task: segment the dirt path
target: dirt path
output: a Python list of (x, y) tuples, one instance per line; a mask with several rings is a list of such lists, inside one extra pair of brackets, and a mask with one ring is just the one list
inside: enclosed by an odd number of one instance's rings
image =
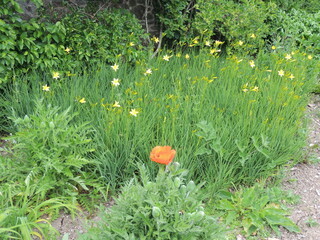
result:
[(313, 101), (308, 106), (310, 120), (309, 147), (309, 153), (307, 157), (307, 162), (299, 164), (287, 171), (287, 176), (282, 184), (284, 189), (290, 190), (295, 194), (299, 195), (301, 198), (300, 202), (296, 205), (292, 206), (292, 213), (290, 218), (300, 227), (302, 233), (291, 233), (282, 229), (281, 240), (320, 240), (320, 95), (314, 97)]

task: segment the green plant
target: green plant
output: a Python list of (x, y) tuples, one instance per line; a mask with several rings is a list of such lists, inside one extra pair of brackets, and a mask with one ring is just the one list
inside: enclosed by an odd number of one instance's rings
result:
[(286, 227), (289, 231), (300, 232), (300, 229), (287, 217), (288, 213), (287, 210), (282, 207), (281, 201), (286, 198), (285, 193), (278, 188), (263, 188), (261, 185), (257, 184), (253, 187), (247, 188), (242, 188), (238, 191), (232, 193), (224, 191), (219, 193), (219, 198), (212, 203), (213, 208), (216, 209), (218, 215), (220, 215), (220, 220), (225, 224), (231, 226), (231, 228), (241, 228), (246, 236), (255, 235), (259, 234), (261, 236), (268, 234), (268, 226), (270, 228), (279, 234), (279, 226)]
[(147, 36), (141, 26), (136, 17), (131, 13), (124, 9), (106, 9), (98, 11), (93, 17), (81, 11), (74, 11), (70, 14), (66, 15), (61, 21), (66, 28), (67, 35), (65, 44), (70, 50), (70, 54), (78, 61), (88, 60), (88, 65), (92, 65), (103, 62), (107, 63), (123, 61), (130, 62), (142, 61), (146, 56), (146, 49), (142, 44), (143, 39)]
[(296, 48), (302, 48), (303, 50), (313, 54), (316, 56), (320, 53), (320, 22), (319, 24), (320, 16), (320, 11), (313, 13), (309, 13), (301, 9), (293, 9), (290, 11), (284, 11), (280, 9), (273, 20), (271, 24), (273, 44), (279, 47), (287, 49)]
[(319, 225), (319, 224), (315, 219), (311, 218), (309, 218), (305, 223), (310, 227), (315, 227)]
[[(69, 77), (61, 75), (60, 79), (53, 79), (50, 73), (35, 73), (18, 79), (7, 88), (0, 104), (3, 108), (1, 121), (14, 113), (21, 118), (34, 112), (34, 99), (43, 98), (45, 105), (51, 104), (65, 109), (70, 108), (70, 113), (78, 112), (73, 121), (77, 126), (89, 121), (94, 131), (90, 136), (92, 147), (97, 150), (90, 153), (90, 157), (100, 164), (94, 164), (94, 176), (103, 178), (114, 189), (130, 178), (137, 169), (135, 163), (147, 158), (146, 151), (156, 145), (172, 145), (179, 153), (180, 161), (190, 172), (190, 177), (198, 182), (206, 181), (212, 193), (228, 187), (233, 184), (237, 185), (243, 183), (250, 185), (257, 179), (275, 174), (280, 166), (301, 161), (302, 149), (305, 144), (305, 107), (309, 100), (309, 94), (319, 70), (318, 62), (297, 51), (292, 53), (275, 51), (271, 54), (260, 53), (256, 59), (236, 57), (225, 58), (210, 54), (210, 49), (203, 49), (200, 54), (191, 51), (187, 54), (160, 51), (159, 56), (147, 62), (137, 64), (134, 69), (130, 65), (118, 63), (117, 72), (110, 65), (98, 66), (95, 70)], [(211, 148), (212, 143), (199, 135), (202, 131), (197, 123), (205, 121), (215, 130), (218, 145)], [(9, 119), (4, 129), (12, 133), (16, 131)], [(211, 153), (196, 154), (204, 145)], [(152, 176), (156, 170), (150, 163), (147, 169)], [(222, 154), (215, 152), (214, 148), (222, 148)], [(139, 113), (131, 115), (133, 109)], [(288, 53), (291, 59), (285, 59)]]
[(102, 219), (97, 228), (89, 230), (89, 233), (79, 239), (166, 239), (223, 239), (221, 230), (218, 226), (214, 218), (206, 214), (202, 202), (203, 200), (200, 193), (201, 184), (197, 186), (193, 181), (187, 182), (185, 179), (186, 171), (178, 167), (178, 163), (170, 164), (167, 173), (161, 168), (154, 182), (150, 180), (145, 167), (139, 167), (141, 179), (137, 177), (133, 179), (123, 187), (121, 193), (115, 200), (115, 204), (110, 211), (103, 211)]
[(13, 136), (6, 138), (11, 141), (14, 141), (12, 162), (19, 163), (13, 176), (9, 177), (14, 180), (14, 175), (23, 175), (28, 183), (37, 185), (38, 187), (35, 193), (40, 199), (52, 198), (57, 196), (78, 198), (81, 193), (88, 191), (93, 187), (99, 187), (98, 182), (90, 179), (90, 166), (97, 164), (92, 160), (88, 159), (88, 153), (95, 151), (89, 145), (91, 140), (87, 136), (93, 131), (87, 123), (83, 123), (79, 125), (72, 123), (75, 115), (70, 113), (70, 108), (60, 113), (59, 107), (46, 106), (40, 101), (36, 101), (35, 108), (33, 113), (22, 118), (17, 117), (13, 119), (17, 131)]
[(19, 164), (11, 158), (13, 153), (12, 152), (5, 156), (0, 155), (0, 167), (1, 171), (0, 180), (0, 239), (25, 239), (30, 240), (35, 238), (35, 237), (55, 240), (59, 232), (51, 226), (50, 222), (59, 214), (60, 210), (64, 210), (68, 211), (74, 216), (79, 209), (72, 200), (71, 198), (55, 197), (48, 199), (43, 199), (38, 192), (41, 187), (41, 183), (32, 181), (21, 172), (25, 170), (23, 164)]
[(274, 14), (275, 4), (265, 2), (261, 0), (249, 1), (251, 0), (237, 1), (230, 0), (218, 1), (211, 1), (201, 0), (197, 2), (196, 7), (199, 11), (196, 15), (192, 26), (194, 31), (198, 32), (205, 40), (209, 40), (212, 38), (219, 39), (227, 42), (227, 53), (235, 53), (246, 55), (251, 54), (249, 55), (255, 54), (264, 47), (265, 41), (269, 33), (269, 26), (268, 21), (272, 16)]

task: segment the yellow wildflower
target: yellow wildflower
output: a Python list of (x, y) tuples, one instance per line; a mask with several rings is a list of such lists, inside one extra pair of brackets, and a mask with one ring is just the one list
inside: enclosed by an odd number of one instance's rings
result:
[(211, 47), (209, 46), (211, 46), (211, 42), (207, 40), (206, 42), (205, 40), (205, 46)]
[(119, 108), (120, 107), (121, 107), (118, 101), (114, 101), (116, 102), (111, 106)]
[(294, 79), (295, 78), (293, 74), (292, 73), (289, 77), (290, 79)]
[(112, 66), (110, 67), (115, 71), (117, 71), (119, 69), (119, 65), (117, 65), (116, 63)]
[(212, 54), (217, 53), (222, 51), (219, 49), (214, 49), (216, 48), (210, 50), (210, 54)]
[(251, 91), (258, 92), (259, 91), (259, 87), (258, 86), (254, 86), (251, 90)]
[(46, 85), (42, 86), (42, 90), (47, 92), (50, 91), (50, 87), (48, 85), (47, 87), (47, 83)]
[(139, 112), (135, 109), (131, 109), (131, 111), (129, 112), (132, 116), (136, 117)]
[(66, 47), (64, 51), (68, 53), (70, 53), (71, 50), (68, 46), (67, 49)]
[(291, 54), (286, 54), (285, 59), (290, 60), (292, 58)]
[(163, 55), (163, 60), (168, 61), (169, 61), (169, 60), (171, 56), (165, 55), (164, 57)]
[(307, 59), (308, 58), (310, 60), (313, 58), (312, 55), (308, 55)]
[(238, 43), (240, 47), (241, 46), (245, 43), (244, 42), (240, 40)]
[(154, 36), (150, 39), (156, 43), (159, 43), (159, 38), (155, 36)]
[(253, 35), (252, 33), (250, 37), (252, 38), (256, 38), (256, 36), (253, 32)]
[(275, 48), (277, 47), (273, 45), (271, 48), (273, 50), (277, 49)]
[(282, 77), (283, 75), (284, 77), (284, 71), (283, 70), (279, 70), (278, 73), (278, 75)]
[(78, 101), (83, 104), (87, 102), (86, 101), (85, 98), (82, 98)]
[(120, 84), (120, 80), (117, 78), (113, 78), (113, 80), (111, 82), (112, 85), (115, 86), (119, 86)]
[(146, 76), (147, 75), (151, 75), (152, 73), (152, 69), (150, 67), (149, 70), (148, 68), (144, 74)]
[(255, 63), (252, 59), (249, 63), (252, 68), (255, 67)]
[(129, 45), (131, 46), (135, 46), (134, 42), (130, 42)]
[(189, 54), (186, 54), (185, 57), (187, 59), (191, 58), (190, 57)]
[(222, 45), (224, 42), (217, 40), (215, 42), (216, 47), (217, 46)]
[(55, 79), (61, 78), (60, 77), (60, 73), (58, 72), (53, 72), (52, 74), (52, 78)]

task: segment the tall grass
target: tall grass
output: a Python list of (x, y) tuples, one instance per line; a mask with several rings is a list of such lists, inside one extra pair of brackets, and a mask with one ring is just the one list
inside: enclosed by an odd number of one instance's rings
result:
[[(139, 63), (134, 67), (119, 63), (119, 70), (115, 71), (109, 66), (97, 66), (95, 70), (80, 76), (75, 72), (73, 77), (62, 73), (59, 79), (53, 79), (51, 73), (43, 74), (36, 73), (16, 80), (6, 91), (2, 99), (2, 104), (8, 117), (13, 116), (21, 116), (32, 113), (36, 99), (43, 99), (44, 103), (66, 109), (71, 107), (71, 111), (80, 113), (73, 120), (76, 125), (89, 121), (94, 129), (92, 147), (96, 151), (90, 156), (99, 162), (94, 170), (99, 177), (103, 176), (106, 182), (114, 187), (131, 177), (137, 168), (137, 162), (142, 162), (148, 165), (150, 173), (155, 173), (155, 167), (149, 163), (149, 152), (155, 145), (169, 145), (177, 150), (177, 160), (186, 168), (190, 170), (190, 176), (200, 181), (205, 180), (213, 191), (238, 183), (251, 183), (258, 178), (272, 174), (277, 168), (291, 160), (298, 161), (305, 140), (304, 111), (309, 97), (308, 93), (314, 83), (317, 72), (314, 60), (310, 60), (306, 55), (298, 52), (290, 53), (291, 59), (286, 59), (286, 53), (259, 54), (255, 59), (231, 57), (225, 58), (214, 56), (204, 50), (200, 54), (191, 53), (187, 56), (183, 54), (171, 54), (163, 52), (156, 58), (144, 63)], [(113, 78), (119, 78), (120, 86), (112, 86)], [(129, 113), (132, 109), (139, 111), (135, 117)], [(14, 132), (12, 125), (8, 125), (4, 130)], [(41, 90), (44, 85), (50, 86), (49, 92)], [(170, 57), (168, 62), (163, 58), (166, 54)], [(284, 75), (280, 74), (283, 69)]]

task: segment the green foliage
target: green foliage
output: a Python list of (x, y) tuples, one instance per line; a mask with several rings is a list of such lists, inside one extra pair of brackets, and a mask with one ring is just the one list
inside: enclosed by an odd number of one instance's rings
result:
[[(34, 113), (34, 99), (43, 98), (45, 105), (51, 104), (66, 109), (71, 107), (70, 111), (79, 113), (73, 120), (77, 126), (89, 121), (94, 131), (91, 136), (93, 140), (90, 144), (97, 150), (89, 155), (100, 164), (95, 164), (96, 177), (103, 176), (113, 189), (130, 178), (136, 170), (136, 163), (149, 158), (148, 153), (155, 145), (169, 145), (176, 149), (182, 164), (188, 168), (193, 179), (199, 182), (206, 181), (213, 193), (232, 184), (252, 183), (258, 178), (274, 174), (281, 165), (299, 161), (305, 141), (304, 121), (306, 105), (319, 68), (315, 59), (308, 59), (307, 55), (298, 52), (290, 53), (291, 59), (285, 59), (287, 53), (275, 51), (271, 54), (259, 54), (255, 60), (245, 58), (233, 57), (227, 59), (210, 54), (210, 49), (204, 49), (200, 54), (189, 53), (188, 58), (180, 54), (174, 55), (170, 52), (160, 52), (160, 56), (132, 68), (128, 65), (119, 63), (119, 70), (115, 71), (108, 65), (82, 75), (52, 79), (52, 75), (36, 73), (17, 80), (7, 89), (0, 103), (4, 110), (2, 120), (12, 115), (12, 108), (19, 118)], [(203, 130), (198, 125), (202, 120), (211, 125), (216, 134), (215, 139), (206, 140), (200, 135)], [(118, 77), (120, 86), (113, 86), (111, 81)], [(7, 132), (13, 132), (16, 130), (8, 123)], [(135, 118), (130, 112), (133, 108), (139, 112)], [(203, 147), (211, 152), (198, 154)], [(149, 173), (154, 172), (154, 167), (149, 163)], [(41, 89), (46, 85), (50, 87), (49, 92)], [(168, 61), (162, 60), (165, 55), (171, 56)], [(280, 70), (284, 70), (284, 76), (279, 76)], [(151, 68), (151, 75), (145, 72)], [(250, 67), (252, 60), (256, 66)]]
[(221, 230), (218, 226), (214, 218), (206, 214), (202, 202), (201, 194), (199, 192), (201, 185), (197, 185), (192, 181), (187, 182), (185, 179), (186, 171), (182, 169), (178, 169), (179, 164), (175, 163), (169, 166), (168, 173), (160, 169), (155, 181), (151, 181), (144, 167), (140, 167), (141, 180), (134, 178), (122, 188), (122, 192), (115, 200), (115, 204), (110, 211), (103, 211), (102, 219), (97, 228), (91, 229), (87, 235), (80, 237), (80, 239), (133, 239), (197, 239), (223, 239)]
[(26, 239), (30, 240), (36, 237), (55, 240), (58, 235), (57, 230), (52, 227), (50, 223), (50, 220), (58, 215), (60, 210), (66, 209), (74, 215), (78, 209), (70, 198), (55, 197), (48, 199), (44, 199), (39, 196), (39, 190), (41, 187), (41, 183), (33, 183), (20, 172), (23, 170), (24, 165), (14, 161), (10, 158), (0, 156), (0, 168), (2, 172), (0, 176), (0, 239)]
[(197, 1), (196, 8), (200, 11), (196, 14), (192, 29), (209, 41), (212, 38), (222, 40), (227, 42), (227, 50), (229, 54), (237, 52), (243, 54), (243, 55), (254, 54), (264, 46), (264, 40), (270, 34), (268, 20), (273, 14), (275, 8), (275, 4), (265, 2), (261, 0), (253, 0), (255, 1), (245, 0), (240, 2), (236, 2), (232, 0), (217, 1), (215, 0), (211, 1), (202, 0)]
[(193, 4), (194, 6), (195, 1), (191, 0), (162, 0), (160, 1), (155, 1), (155, 8), (160, 22), (163, 26), (164, 30), (163, 32), (167, 39), (173, 40), (182, 41), (190, 40), (193, 36), (185, 34), (190, 30), (192, 20), (192, 16), (194, 13)]
[(142, 41), (145, 36), (142, 28), (137, 19), (127, 11), (123, 10), (100, 10), (95, 17), (91, 17), (87, 14), (79, 10), (71, 13), (55, 23), (49, 22), (45, 15), (38, 18), (27, 21), (21, 19), (20, 14), (22, 11), (18, 3), (14, 0), (1, 0), (0, 4), (6, 7), (0, 9), (0, 42), (3, 42), (0, 47), (0, 87), (4, 83), (22, 73), (26, 73), (35, 69), (54, 71), (59, 67), (61, 71), (69, 72), (74, 70), (84, 71), (83, 65), (88, 66), (94, 65), (100, 62), (118, 62), (121, 60), (132, 62), (143, 59), (146, 54), (145, 49), (142, 45)]
[(316, 55), (320, 54), (320, 11), (316, 13), (307, 13), (306, 11), (298, 9), (299, 10), (293, 9), (291, 11), (287, 12), (280, 10), (277, 13), (272, 23), (273, 33), (273, 37), (274, 45), (282, 47), (286, 49), (299, 48), (305, 49), (307, 51)]
[(85, 171), (95, 162), (87, 158), (87, 154), (95, 150), (90, 148), (88, 134), (92, 131), (87, 123), (83, 123), (79, 125), (72, 123), (75, 114), (70, 114), (70, 108), (62, 112), (57, 107), (47, 106), (40, 101), (36, 102), (34, 112), (22, 118), (17, 117), (13, 119), (17, 131), (13, 136), (6, 138), (14, 143), (12, 157), (11, 161), (17, 164), (14, 174), (8, 178), (14, 180), (14, 176), (24, 175), (26, 184), (34, 185), (38, 186), (35, 193), (41, 199), (58, 196), (67, 197), (76, 197), (84, 191), (89, 191), (90, 186), (94, 186), (99, 185), (90, 179), (90, 173)]
[(294, 9), (299, 10), (297, 9), (305, 11), (309, 13), (314, 13), (320, 11), (320, 2), (317, 0), (307, 0), (309, 1), (301, 0), (294, 0), (296, 1), (288, 0), (269, 0), (277, 4), (279, 8), (280, 8), (284, 11), (289, 12)]
[(93, 18), (81, 11), (76, 11), (68, 15), (61, 20), (66, 29), (67, 35), (64, 45), (71, 49), (70, 54), (75, 60), (80, 61), (86, 60), (93, 65), (102, 62), (118, 62), (121, 60), (128, 62), (134, 62), (138, 60), (142, 60), (145, 56), (146, 52), (143, 51), (147, 50), (142, 46), (142, 41), (146, 36), (142, 27), (132, 13), (123, 9), (107, 9), (98, 12)]
[(299, 228), (287, 217), (288, 211), (280, 205), (283, 200), (291, 200), (286, 196), (285, 192), (276, 187), (268, 188), (264, 188), (260, 185), (248, 188), (243, 188), (240, 190), (233, 193), (229, 192), (221, 192), (219, 195), (219, 199), (212, 203), (213, 208), (217, 211), (220, 218), (223, 223), (232, 227), (233, 228), (237, 228), (241, 227), (246, 236), (255, 235), (264, 236), (268, 235), (268, 227), (269, 227), (280, 235), (279, 226), (284, 227), (293, 232), (300, 232)]

